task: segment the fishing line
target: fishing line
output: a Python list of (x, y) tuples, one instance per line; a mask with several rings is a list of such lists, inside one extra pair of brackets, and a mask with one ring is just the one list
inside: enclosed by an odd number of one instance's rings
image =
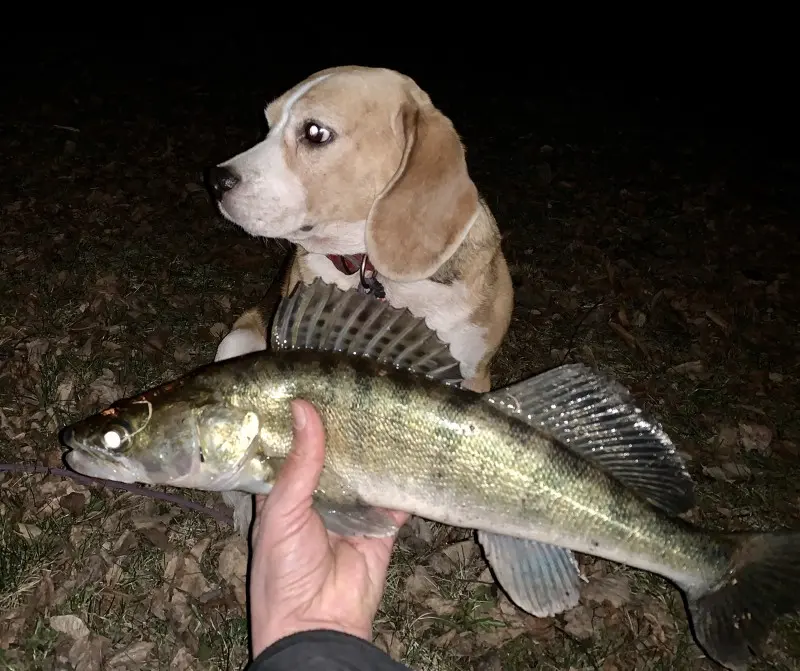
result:
[(133, 403), (138, 404), (146, 404), (148, 408), (148, 416), (143, 425), (135, 431), (128, 435), (128, 440), (130, 440), (147, 427), (152, 418), (153, 414), (153, 405), (150, 401), (146, 399), (141, 400), (133, 401)]

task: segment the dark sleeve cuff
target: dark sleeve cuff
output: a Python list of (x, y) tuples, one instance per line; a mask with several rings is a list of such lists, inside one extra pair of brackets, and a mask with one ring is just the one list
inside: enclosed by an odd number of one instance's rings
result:
[(331, 630), (316, 630), (296, 633), (279, 640), (263, 651), (249, 666), (248, 671), (297, 671), (302, 668), (311, 671), (409, 671), (408, 667), (396, 662), (372, 644), (357, 637)]

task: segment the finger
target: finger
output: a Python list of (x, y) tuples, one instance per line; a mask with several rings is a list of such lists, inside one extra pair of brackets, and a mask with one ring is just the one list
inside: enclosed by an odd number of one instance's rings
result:
[(396, 537), (368, 538), (364, 537), (348, 538), (347, 544), (360, 555), (365, 566), (367, 575), (371, 584), (382, 589), (384, 585)]
[(325, 434), (321, 419), (315, 409), (310, 403), (298, 399), (291, 402), (294, 436), (292, 449), (280, 470), (275, 483), (267, 499), (265, 511), (270, 510), (278, 514), (290, 512), (302, 506), (311, 507), (312, 496), (318, 485), (324, 463), (325, 449)]
[(258, 516), (262, 513), (265, 505), (268, 499), (268, 495), (259, 494), (255, 494), (255, 515)]
[(268, 497), (265, 495), (255, 495), (255, 505), (254, 522), (252, 532), (252, 536), (254, 540), (258, 538), (260, 534), (261, 524), (261, 520), (264, 514), (266, 502)]

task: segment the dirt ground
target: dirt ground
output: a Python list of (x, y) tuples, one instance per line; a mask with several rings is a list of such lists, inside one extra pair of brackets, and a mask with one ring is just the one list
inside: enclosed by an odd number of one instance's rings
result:
[[(155, 499), (62, 476), (63, 466), (56, 431), (122, 397), (168, 380), (212, 359), (216, 345), (238, 315), (264, 295), (287, 250), (286, 244), (253, 239), (215, 213), (202, 182), (202, 169), (251, 145), (263, 131), (260, 109), (273, 96), (320, 67), (345, 62), (334, 53), (315, 62), (231, 72), (230, 64), (187, 47), (179, 57), (154, 50), (125, 59), (48, 51), (6, 80), (0, 111), (2, 158), (0, 213), (0, 669), (239, 669), (248, 661), (244, 589), (247, 547), (233, 532), (219, 495), (162, 489), (184, 500)], [(540, 81), (525, 98), (485, 73), (481, 95), (475, 95), (476, 73), (449, 79), (439, 70), (384, 60), (416, 77), (453, 121), (465, 140), (472, 175), (497, 217), (517, 291), (513, 323), (496, 365), (496, 387), (566, 361), (585, 361), (613, 374), (664, 424), (687, 458), (699, 495), (690, 519), (713, 530), (800, 528), (800, 421), (798, 399), (798, 162), (779, 143), (712, 120), (716, 108), (652, 94), (634, 96), (622, 85)], [(376, 627), (376, 643), (419, 671), (558, 669), (716, 669), (692, 642), (680, 593), (661, 578), (589, 557), (580, 558), (589, 580), (578, 607), (556, 618), (538, 619), (522, 614), (495, 588), (470, 534), (416, 520), (398, 542), (388, 588)], [(800, 618), (781, 619), (756, 669), (800, 669)], [(21, 465), (42, 467), (38, 473), (13, 471)]]

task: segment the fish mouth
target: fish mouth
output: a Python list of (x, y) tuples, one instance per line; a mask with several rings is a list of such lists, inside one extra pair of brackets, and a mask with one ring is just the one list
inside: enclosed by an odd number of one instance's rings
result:
[(73, 470), (86, 476), (126, 483), (147, 482), (137, 471), (128, 466), (118, 462), (109, 460), (99, 455), (77, 448), (73, 448), (64, 457), (66, 464)]
[(85, 476), (127, 483), (146, 482), (150, 480), (141, 472), (141, 468), (135, 468), (135, 464), (127, 463), (125, 457), (114, 457), (104, 452), (90, 447), (84, 444), (76, 438), (75, 433), (71, 427), (66, 427), (61, 434), (61, 440), (65, 446), (71, 449), (64, 456), (64, 460), (69, 468)]
[(209, 476), (198, 469), (199, 459), (188, 472), (179, 476), (169, 476), (158, 473), (150, 475), (144, 467), (122, 456), (114, 456), (72, 440), (65, 440), (65, 444), (71, 448), (64, 456), (64, 460), (68, 467), (78, 473), (89, 477), (130, 484), (135, 483), (153, 485), (161, 484), (182, 487), (197, 487), (223, 491), (234, 488), (236, 482), (233, 475), (225, 474), (209, 480)]

